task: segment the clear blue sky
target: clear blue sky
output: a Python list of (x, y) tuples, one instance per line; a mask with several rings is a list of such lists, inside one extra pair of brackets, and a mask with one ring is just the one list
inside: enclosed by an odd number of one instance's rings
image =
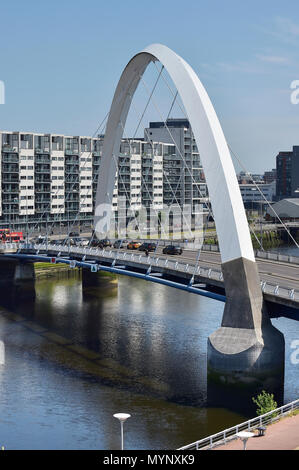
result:
[[(0, 80), (5, 82), (6, 104), (0, 106), (0, 129), (92, 135), (109, 109), (115, 87), (123, 68), (132, 56), (151, 43), (163, 43), (185, 58), (199, 75), (212, 100), (230, 145), (241, 158), (249, 171), (260, 172), (275, 166), (275, 156), (279, 150), (289, 150), (294, 145), (299, 145), (299, 106), (290, 103), (290, 83), (299, 78), (299, 5), (296, 1), (254, 0), (243, 2), (232, 0), (190, 0), (186, 2), (175, 0), (125, 0), (90, 0), (12, 1), (1, 4), (1, 52)], [(148, 119), (159, 120), (153, 109), (148, 115)]]

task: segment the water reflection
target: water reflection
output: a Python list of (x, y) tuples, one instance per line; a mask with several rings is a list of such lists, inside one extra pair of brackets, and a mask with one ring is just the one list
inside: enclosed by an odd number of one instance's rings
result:
[[(220, 325), (223, 308), (222, 303), (143, 281), (120, 277), (116, 295), (100, 296), (87, 295), (83, 292), (80, 278), (72, 277), (37, 281), (36, 286), (36, 299), (18, 304), (14, 303), (0, 314), (0, 339), (6, 342), (6, 362), (0, 373), (1, 386), (0, 405), (0, 435), (5, 436), (7, 446), (11, 448), (56, 448), (119, 449), (119, 427), (113, 418), (114, 412), (125, 411), (133, 416), (126, 429), (126, 448), (136, 449), (175, 448), (242, 421), (244, 416), (224, 409), (207, 407), (206, 359), (207, 336)], [(288, 384), (291, 397), (297, 380)]]

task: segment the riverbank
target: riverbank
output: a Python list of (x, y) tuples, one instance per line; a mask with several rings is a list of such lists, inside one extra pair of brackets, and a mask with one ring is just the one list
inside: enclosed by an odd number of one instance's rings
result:
[(75, 273), (77, 276), (79, 269), (77, 268), (70, 268), (69, 265), (63, 263), (53, 264), (41, 262), (37, 263), (34, 263), (34, 267), (35, 275), (36, 279), (41, 279), (49, 277), (56, 277), (60, 274), (62, 273), (66, 275), (72, 275)]
[[(62, 263), (53, 264), (44, 262), (40, 262), (38, 263), (34, 263), (35, 276), (37, 280), (47, 278), (53, 278), (58, 277), (62, 274), (68, 277), (73, 276), (77, 276), (82, 272), (81, 268), (70, 268), (68, 264)], [(92, 275), (100, 276), (104, 281), (114, 284), (117, 284), (117, 275), (112, 273), (102, 271)]]

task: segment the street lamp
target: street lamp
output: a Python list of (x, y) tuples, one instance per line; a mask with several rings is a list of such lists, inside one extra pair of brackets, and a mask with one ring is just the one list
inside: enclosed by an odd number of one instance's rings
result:
[(236, 434), (238, 438), (240, 438), (243, 442), (243, 450), (246, 450), (247, 439), (248, 440), (251, 436), (252, 438), (255, 434), (251, 432), (242, 431)]
[(126, 420), (132, 416), (130, 414), (122, 413), (119, 413), (112, 415), (119, 420), (121, 425), (121, 450), (125, 449), (124, 448), (124, 444), (123, 429), (123, 425)]

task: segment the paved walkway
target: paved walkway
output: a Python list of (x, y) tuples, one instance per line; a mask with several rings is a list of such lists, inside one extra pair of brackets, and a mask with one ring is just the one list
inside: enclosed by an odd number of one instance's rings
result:
[[(299, 415), (284, 418), (279, 421), (268, 426), (265, 435), (261, 437), (252, 437), (247, 442), (247, 450), (293, 450), (297, 448), (299, 449)], [(240, 439), (236, 439), (222, 446), (217, 447), (213, 450), (243, 450), (243, 443)]]

